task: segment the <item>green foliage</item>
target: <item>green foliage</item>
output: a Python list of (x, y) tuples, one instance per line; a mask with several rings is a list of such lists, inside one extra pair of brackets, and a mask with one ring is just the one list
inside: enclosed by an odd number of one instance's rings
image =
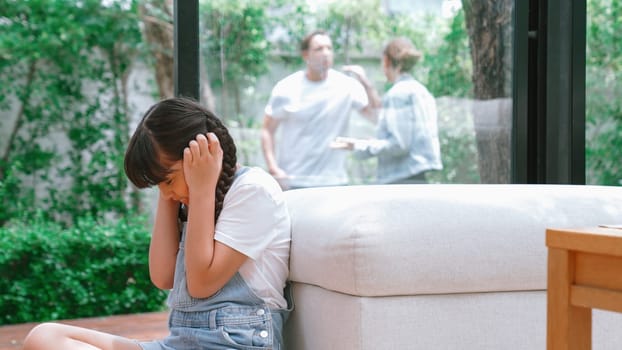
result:
[(472, 83), (471, 78), (472, 72), (470, 52), (467, 32), (465, 24), (464, 11), (460, 10), (452, 20), (449, 31), (444, 37), (441, 45), (436, 52), (429, 55), (425, 59), (423, 64), (429, 68), (429, 72), (426, 86), (434, 96), (443, 96), (466, 97), (470, 96), (472, 92)]
[(359, 52), (363, 51), (366, 45), (382, 40), (381, 34), (383, 29), (383, 20), (384, 16), (372, 15), (368, 14), (379, 14), (381, 9), (379, 0), (345, 0), (339, 1), (331, 2), (317, 14), (318, 20), (318, 27), (323, 29), (330, 33), (337, 59), (341, 59), (346, 64), (352, 63), (350, 57), (353, 49)]
[(227, 82), (238, 83), (254, 83), (257, 76), (267, 72), (267, 56), (270, 48), (265, 31), (268, 19), (266, 12), (267, 1), (226, 1), (211, 1), (201, 3), (201, 12), (205, 19), (202, 39), (205, 44), (206, 56), (209, 60), (205, 62), (210, 70), (212, 78), (211, 83), (217, 85)]
[(622, 102), (618, 96), (622, 96), (622, 33), (622, 5), (619, 1), (603, 0), (589, 0), (588, 7), (586, 89), (586, 176), (588, 183), (606, 185), (622, 185), (622, 119)]
[(201, 3), (202, 44), (204, 61), (212, 87), (221, 88), (225, 97), (229, 92), (233, 93), (235, 110), (232, 114), (227, 109), (226, 101), (221, 99), (220, 114), (224, 116), (241, 114), (242, 103), (240, 94), (242, 90), (255, 85), (257, 78), (268, 71), (268, 57), (270, 50), (270, 44), (266, 36), (266, 29), (269, 23), (269, 18), (266, 12), (268, 1), (233, 1), (219, 0)]
[(300, 43), (305, 35), (311, 31), (317, 29), (317, 25), (308, 20), (316, 18), (306, 0), (277, 0), (273, 2), (273, 6), (270, 11), (270, 26), (267, 30), (274, 52), (278, 54), (280, 59), (287, 63), (298, 65), (302, 63), (302, 59), (300, 56)]
[(5, 177), (0, 180), (0, 199), (7, 204), (2, 206), (0, 209), (0, 223), (7, 222), (12, 219), (21, 218), (24, 213), (28, 213), (30, 204), (34, 202), (34, 189), (27, 190), (23, 188), (22, 181), (19, 177), (14, 174), (21, 173), (21, 162), (14, 162), (5, 169)]
[(126, 9), (116, 2), (104, 6), (99, 0), (77, 1), (59, 1), (47, 0), (15, 1), (1, 0), (0, 29), (4, 34), (0, 37), (0, 96), (9, 96), (19, 107), (17, 114), (2, 122), (7, 131), (16, 125), (1, 156), (5, 166), (0, 173), (0, 180), (7, 176), (5, 169), (12, 169), (14, 177), (30, 176), (33, 183), (41, 183), (36, 196), (31, 197), (32, 186), (22, 186), (12, 191), (13, 198), (2, 197), (0, 205), (9, 206), (13, 200), (35, 199), (25, 210), (46, 207), (53, 216), (71, 221), (87, 212), (97, 216), (101, 213), (114, 212), (121, 213), (127, 209), (122, 199), (127, 184), (120, 166), (128, 136), (127, 106), (122, 92), (127, 73), (135, 57), (140, 35), (134, 2)]
[(151, 285), (148, 268), (148, 249), (150, 236), (143, 219), (130, 219), (113, 224), (100, 222), (88, 217), (77, 220), (76, 225), (69, 229), (64, 229), (57, 224), (43, 219), (38, 215), (33, 219), (16, 223), (0, 228), (0, 274), (0, 288), (3, 292), (0, 296), (0, 324), (6, 324), (153, 311), (163, 310), (166, 293)]

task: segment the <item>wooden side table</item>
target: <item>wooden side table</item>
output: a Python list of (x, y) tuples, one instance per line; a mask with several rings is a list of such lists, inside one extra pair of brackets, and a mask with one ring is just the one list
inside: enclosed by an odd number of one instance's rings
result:
[(546, 244), (548, 248), (547, 325), (547, 350), (591, 349), (592, 337), (592, 308), (622, 312), (622, 229), (609, 227), (594, 227), (581, 229), (546, 229)]

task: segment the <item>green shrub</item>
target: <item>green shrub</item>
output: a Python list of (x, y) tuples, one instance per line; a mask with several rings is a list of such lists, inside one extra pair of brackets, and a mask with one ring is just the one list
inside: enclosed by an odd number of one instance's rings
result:
[(64, 229), (55, 223), (39, 218), (12, 223), (0, 228), (0, 291), (0, 324), (6, 324), (153, 311), (163, 309), (166, 292), (158, 289), (150, 283), (148, 270), (148, 258), (149, 234), (145, 219), (132, 218), (114, 223), (100, 223), (90, 218), (81, 219), (72, 228)]

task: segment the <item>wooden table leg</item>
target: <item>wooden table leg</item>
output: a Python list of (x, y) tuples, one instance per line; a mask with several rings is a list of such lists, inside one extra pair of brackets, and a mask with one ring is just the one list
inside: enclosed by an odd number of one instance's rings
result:
[(592, 313), (590, 308), (577, 307), (570, 304), (570, 287), (574, 280), (574, 273), (575, 261), (574, 254), (563, 249), (549, 248), (548, 253), (547, 319), (547, 350), (591, 350), (591, 335)]

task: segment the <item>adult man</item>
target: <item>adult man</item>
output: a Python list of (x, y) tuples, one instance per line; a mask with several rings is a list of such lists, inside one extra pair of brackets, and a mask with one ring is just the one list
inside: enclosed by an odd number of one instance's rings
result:
[[(341, 150), (331, 149), (330, 144), (336, 137), (346, 135), (351, 109), (357, 110), (372, 121), (376, 118), (373, 109), (380, 106), (380, 98), (367, 80), (361, 82), (333, 69), (333, 54), (332, 41), (325, 31), (317, 30), (306, 36), (301, 43), (301, 53), (306, 65), (306, 69), (293, 73), (277, 83), (265, 108), (265, 114), (261, 134), (262, 148), (269, 172), (276, 178), (284, 189), (306, 187), (343, 185), (348, 183), (345, 162), (346, 153)], [(276, 139), (277, 128), (280, 133)]]

